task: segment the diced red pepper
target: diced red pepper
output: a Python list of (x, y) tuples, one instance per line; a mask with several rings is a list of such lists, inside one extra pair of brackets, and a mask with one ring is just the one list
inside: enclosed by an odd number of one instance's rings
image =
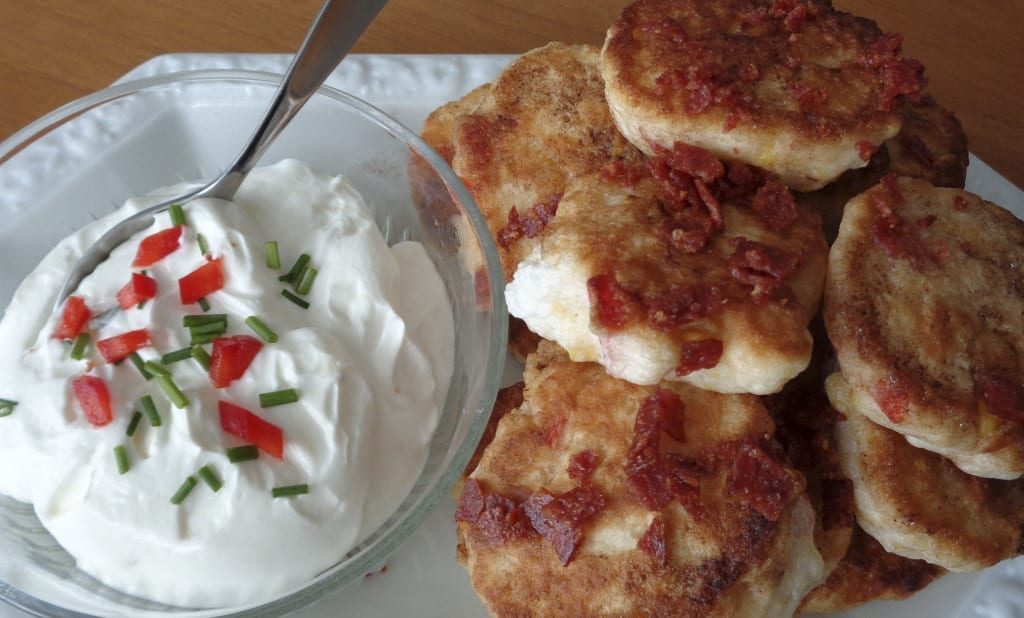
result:
[(242, 377), (257, 354), (264, 345), (258, 340), (248, 335), (238, 335), (230, 337), (213, 339), (209, 373), (212, 384), (217, 388), (227, 387), (230, 383)]
[(76, 398), (84, 413), (86, 418), (93, 426), (100, 427), (109, 424), (113, 419), (110, 395), (106, 384), (101, 378), (93, 376), (81, 376), (72, 380), (72, 387)]
[(75, 296), (70, 296), (67, 300), (60, 321), (54, 331), (52, 337), (56, 339), (73, 339), (77, 337), (88, 322), (91, 316), (90, 311), (81, 297)]
[(134, 261), (131, 266), (138, 268), (146, 268), (156, 263), (179, 248), (183, 226), (176, 226), (148, 236), (141, 241)]
[(224, 285), (224, 276), (221, 257), (211, 260), (191, 273), (179, 279), (179, 289), (181, 302), (185, 305), (193, 304), (212, 293), (222, 289)]
[(224, 431), (248, 443), (253, 444), (268, 454), (279, 459), (283, 459), (283, 432), (279, 427), (262, 419), (244, 408), (224, 401), (218, 401), (221, 426)]
[(119, 304), (122, 309), (128, 309), (134, 307), (147, 300), (154, 298), (157, 293), (157, 283), (155, 279), (138, 273), (133, 273), (129, 282), (118, 292), (117, 297)]
[(114, 363), (123, 360), (133, 353), (140, 349), (151, 345), (149, 334), (146, 329), (139, 329), (96, 342), (96, 347), (107, 363)]

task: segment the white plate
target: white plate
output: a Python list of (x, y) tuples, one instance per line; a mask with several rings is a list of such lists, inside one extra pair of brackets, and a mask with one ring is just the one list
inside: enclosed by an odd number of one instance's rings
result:
[[(386, 571), (368, 577), (362, 583), (343, 590), (294, 615), (303, 618), (348, 616), (375, 617), (417, 616), (422, 617), (483, 617), (487, 614), (470, 587), (467, 576), (455, 560), (454, 503), (447, 499), (429, 516), (420, 530), (412, 536), (389, 561)], [(411, 128), (417, 129), (430, 111), (494, 77), (511, 57), (491, 55), (369, 56), (351, 55), (326, 83), (361, 97), (391, 113)], [(849, 618), (880, 616), (895, 618), (1001, 618), (1024, 617), (1024, 559), (1017, 559), (980, 573), (948, 575), (910, 600), (901, 602), (875, 602), (839, 616)], [(131, 79), (178, 71), (217, 68), (283, 72), (288, 60), (286, 56), (182, 54), (156, 57), (133, 70), (121, 79)], [(1024, 193), (972, 156), (967, 188), (1024, 218)], [(27, 183), (3, 189), (30, 195), (40, 188), (32, 185), (33, 174), (26, 172)], [(20, 618), (27, 615), (6, 605), (0, 605), (0, 618)]]

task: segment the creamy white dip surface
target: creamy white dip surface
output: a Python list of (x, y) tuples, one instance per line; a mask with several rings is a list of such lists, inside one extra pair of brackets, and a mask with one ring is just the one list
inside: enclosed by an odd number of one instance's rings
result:
[[(181, 192), (181, 186), (138, 199), (62, 241), (20, 285), (0, 324), (0, 397), (19, 402), (11, 415), (0, 418), (0, 492), (33, 505), (40, 519), (83, 570), (115, 589), (148, 599), (183, 607), (220, 607), (260, 602), (298, 587), (332, 565), (388, 518), (405, 498), (422, 470), (453, 372), (454, 325), (444, 285), (421, 245), (407, 241), (388, 247), (358, 192), (343, 178), (326, 176), (293, 159), (252, 171), (232, 203), (201, 199), (186, 206), (187, 221), (179, 249), (146, 270), (158, 283), (158, 296), (141, 307), (118, 311), (92, 334), (92, 342), (144, 327), (154, 344), (139, 351), (141, 358), (159, 362), (161, 355), (190, 345), (181, 317), (203, 311), (179, 300), (178, 279), (206, 263), (196, 240), (201, 233), (211, 256), (222, 259), (226, 286), (208, 297), (210, 312), (228, 314), (228, 335), (256, 335), (243, 321), (257, 315), (280, 337), (276, 343), (265, 343), (242, 378), (219, 390), (213, 387), (206, 372), (192, 358), (169, 365), (175, 382), (191, 401), (183, 410), (175, 408), (154, 381), (146, 381), (132, 363), (108, 364), (91, 344), (83, 361), (70, 359), (68, 343), (50, 337), (59, 318), (50, 307), (72, 264), (103, 231), (132, 212)], [(228, 401), (281, 428), (285, 444), (282, 461), (263, 453), (254, 461), (230, 464), (225, 449), (245, 443), (221, 429), (217, 402)], [(95, 315), (117, 306), (116, 294), (128, 281), (140, 239), (172, 225), (166, 212), (148, 229), (117, 249), (76, 291)], [(100, 428), (87, 421), (70, 385), (83, 374), (101, 377), (110, 389), (114, 419)], [(279, 294), (290, 285), (278, 281), (301, 253), (309, 253), (318, 273), (304, 310)], [(169, 501), (184, 481), (208, 465), (224, 484), (216, 493), (201, 480), (179, 506)], [(131, 438), (125, 431), (143, 396), (150, 394), (156, 402), (163, 424), (153, 428), (145, 418)], [(289, 388), (299, 391), (299, 402), (261, 409), (258, 394)], [(267, 240), (279, 242), (282, 269), (267, 267), (264, 248)], [(309, 494), (274, 498), (272, 488), (307, 483)], [(123, 444), (131, 469), (120, 475), (112, 449)]]

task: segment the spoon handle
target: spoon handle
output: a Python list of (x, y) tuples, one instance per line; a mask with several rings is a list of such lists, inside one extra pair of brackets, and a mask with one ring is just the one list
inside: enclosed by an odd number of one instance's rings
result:
[(245, 148), (225, 173), (197, 197), (214, 197), (230, 200), (246, 175), (255, 165), (276, 137), (337, 66), (383, 7), (387, 0), (326, 0), (286, 73), (263, 119)]

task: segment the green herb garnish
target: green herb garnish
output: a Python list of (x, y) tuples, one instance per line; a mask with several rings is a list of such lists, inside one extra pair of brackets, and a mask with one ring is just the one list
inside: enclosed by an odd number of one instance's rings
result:
[(160, 427), (162, 424), (162, 420), (156, 407), (153, 399), (151, 395), (146, 395), (141, 398), (142, 408), (152, 427)]
[(143, 417), (142, 413), (138, 411), (134, 411), (133, 415), (126, 430), (126, 435), (131, 438), (135, 433)]
[(180, 505), (188, 496), (195, 487), (198, 481), (193, 476), (189, 476), (171, 498), (170, 503), (176, 505)]
[(279, 281), (293, 284), (299, 281), (311, 258), (309, 254), (302, 253), (288, 273), (279, 277)]
[(245, 324), (251, 328), (255, 332), (267, 343), (276, 343), (278, 340), (278, 335), (256, 316), (250, 316), (245, 320)]
[(161, 363), (165, 365), (173, 364), (187, 359), (192, 358), (192, 351), (191, 347), (187, 347), (163, 355), (161, 358)]
[(137, 352), (134, 352), (128, 356), (128, 358), (146, 380), (150, 380), (152, 378), (152, 374), (145, 368), (144, 363), (141, 357)]
[(130, 467), (126, 451), (123, 445), (119, 445), (113, 448), (118, 473), (122, 475), (128, 472)]
[(317, 269), (309, 266), (303, 273), (301, 279), (297, 285), (296, 290), (299, 294), (304, 295), (308, 294), (318, 273)]
[(297, 390), (292, 388), (264, 393), (259, 394), (259, 399), (261, 407), (265, 408), (283, 405), (299, 401), (299, 394)]
[(169, 377), (172, 375), (170, 371), (161, 365), (152, 360), (144, 361), (144, 367), (151, 375), (158, 376), (164, 376)]
[(13, 413), (15, 408), (19, 404), (15, 401), (6, 399), (0, 399), (0, 417), (4, 417), (9, 416)]
[(75, 360), (83, 360), (86, 349), (90, 341), (90, 337), (88, 333), (82, 332), (76, 338), (70, 353), (70, 357)]
[(208, 301), (204, 298), (198, 299), (197, 303), (204, 312), (208, 312), (211, 307)]
[(197, 234), (196, 240), (202, 256), (206, 256), (209, 252), (207, 243), (205, 237), (201, 234)]
[(304, 309), (309, 309), (309, 303), (305, 300), (297, 296), (286, 289), (281, 291), (282, 296), (283, 296), (295, 304)]
[(272, 489), (272, 494), (274, 498), (285, 497), (290, 497), (309, 493), (309, 488), (308, 484), (299, 484), (295, 485), (276, 487)]
[(203, 481), (215, 492), (218, 492), (221, 488), (223, 484), (213, 469), (208, 465), (204, 465), (199, 469), (198, 474)]
[(212, 360), (209, 354), (199, 345), (195, 345), (191, 347), (191, 352), (192, 358), (196, 360), (199, 365), (206, 371), (208, 371)]
[(174, 406), (181, 410), (189, 405), (189, 400), (169, 376), (156, 376), (157, 383)]
[(228, 459), (231, 463), (239, 463), (254, 460), (259, 457), (259, 450), (257, 446), (253, 445), (243, 445), (245, 446), (232, 447), (227, 449), (226, 452)]
[(277, 241), (267, 241), (265, 244), (266, 263), (269, 269), (278, 270), (282, 267), (281, 266), (279, 250)]
[(179, 204), (172, 204), (168, 209), (172, 226), (180, 226), (187, 225), (183, 207)]

